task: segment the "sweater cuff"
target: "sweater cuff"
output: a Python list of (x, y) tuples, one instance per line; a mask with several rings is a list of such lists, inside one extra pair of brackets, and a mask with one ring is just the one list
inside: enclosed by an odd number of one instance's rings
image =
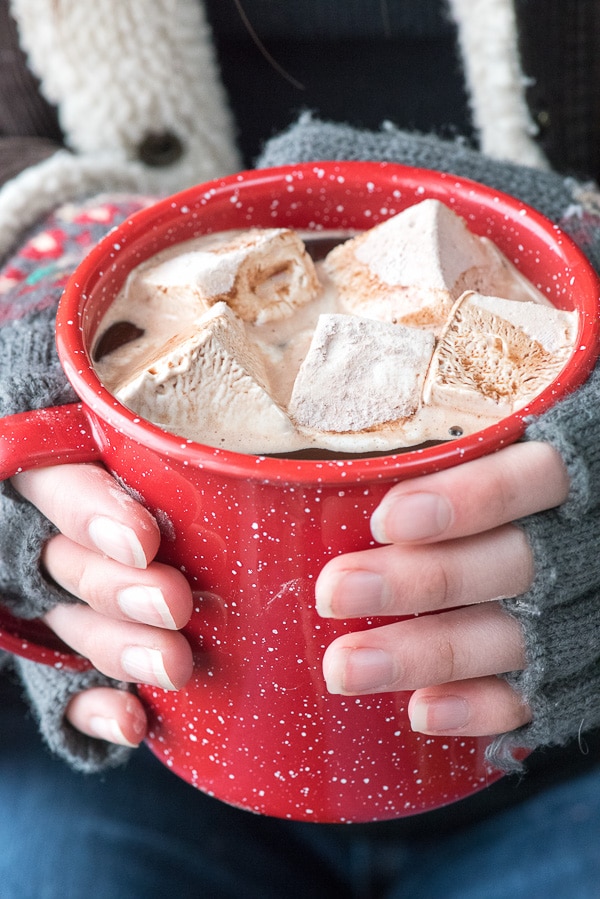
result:
[[(586, 518), (580, 529), (581, 543), (577, 553), (577, 534), (571, 533), (564, 523), (552, 533), (552, 539), (540, 542), (538, 533), (531, 540), (536, 558), (536, 576), (533, 588), (523, 596), (501, 602), (506, 611), (519, 622), (523, 632), (526, 651), (526, 664), (523, 670), (507, 674), (503, 677), (531, 708), (532, 720), (529, 725), (498, 737), (488, 749), (488, 761), (506, 771), (520, 769), (515, 753), (518, 748), (534, 749), (541, 746), (562, 745), (585, 731), (600, 726), (600, 590), (596, 568), (580, 573), (588, 567), (581, 564), (581, 557), (588, 558), (587, 543), (592, 554), (598, 549), (592, 544), (598, 532), (598, 521)], [(540, 545), (544, 548), (545, 566), (539, 563)], [(583, 594), (584, 585), (596, 582), (594, 586)], [(531, 517), (543, 523), (546, 515)], [(561, 532), (565, 538), (561, 545)], [(553, 552), (556, 564), (552, 564)]]
[(50, 749), (77, 770), (84, 773), (93, 773), (123, 764), (132, 752), (129, 748), (89, 737), (76, 730), (63, 717), (70, 699), (78, 693), (91, 688), (105, 686), (131, 691), (130, 685), (109, 679), (95, 670), (83, 672), (70, 672), (15, 658), (15, 665), (20, 674), (26, 693), (37, 719), (42, 736)]
[[(2, 592), (2, 601), (16, 615), (27, 618), (36, 617), (49, 610), (59, 601), (76, 602), (75, 598), (45, 576), (40, 561), (40, 554), (45, 542), (57, 533), (56, 528), (39, 511), (16, 492), (7, 480), (0, 484), (0, 586)], [(48, 308), (0, 328), (0, 357), (5, 376), (0, 379), (0, 416), (7, 416), (25, 410), (63, 404), (76, 398), (58, 362), (54, 346), (54, 308)]]
[[(600, 708), (597, 701), (600, 691), (600, 661), (595, 661), (571, 677), (563, 678), (547, 684), (537, 692), (532, 707), (534, 714), (530, 724), (497, 737), (492, 741), (486, 753), (487, 760), (495, 767), (508, 773), (517, 772), (523, 768), (518, 759), (519, 750), (534, 750), (540, 747), (563, 746), (577, 738), (582, 754), (586, 751), (584, 734), (600, 727)], [(518, 690), (518, 680), (508, 676), (507, 680)]]
[(525, 439), (549, 443), (557, 450), (564, 462), (570, 478), (570, 493), (566, 502), (561, 508), (561, 515), (570, 520), (576, 520), (600, 503), (600, 366), (597, 366), (587, 382), (576, 392), (570, 395), (539, 417), (528, 423)]
[[(594, 588), (590, 592), (567, 603), (562, 603), (546, 609), (524, 609), (519, 601), (503, 600), (503, 605), (520, 623), (525, 635), (527, 650), (527, 665), (523, 671), (508, 675), (509, 680), (529, 704), (535, 707), (537, 703), (536, 693), (543, 694), (549, 684), (578, 677), (582, 672), (596, 665), (600, 676), (600, 616), (598, 612), (600, 589)], [(571, 700), (574, 707), (579, 703), (579, 695), (574, 695)], [(595, 724), (600, 722), (600, 703), (597, 710), (598, 720)]]
[[(88, 250), (110, 227), (148, 202), (145, 198), (123, 197), (104, 197), (59, 210), (32, 233), (29, 239), (0, 272), (3, 325), (0, 329), (0, 416), (6, 416), (18, 412), (71, 402), (77, 399), (65, 376), (58, 359), (54, 339), (55, 311), (67, 277)], [(40, 562), (41, 548), (57, 530), (34, 507), (17, 494), (10, 484), (6, 482), (0, 486), (0, 599), (19, 617), (37, 617), (60, 601), (78, 602), (75, 598), (45, 577)], [(64, 712), (72, 695), (94, 686), (126, 687), (93, 670), (82, 673), (56, 669), (14, 657), (11, 663), (20, 674), (44, 738), (50, 748), (80, 771), (90, 772), (121, 764), (129, 756), (129, 749), (90, 738), (78, 732), (65, 721)], [(0, 664), (7, 658), (0, 654)]]
[(467, 145), (463, 140), (449, 141), (432, 136), (405, 132), (387, 122), (379, 131), (362, 130), (346, 125), (319, 121), (307, 113), (286, 131), (270, 140), (257, 161), (258, 168), (323, 160), (367, 160), (389, 162), (446, 172), (472, 179), (507, 193), (536, 208), (554, 220), (559, 220), (565, 211), (573, 208), (573, 186), (570, 181), (554, 173), (490, 159)]
[[(0, 271), (0, 291), (2, 326), (0, 330), (0, 416), (73, 402), (78, 399), (68, 382), (58, 359), (54, 338), (56, 307), (68, 276), (93, 245), (114, 225), (148, 203), (148, 199), (125, 196), (104, 196), (57, 209), (49, 219), (39, 223), (26, 242)], [(40, 552), (45, 542), (57, 531), (32, 505), (25, 501), (5, 482), (0, 487), (0, 588), (2, 598), (15, 614), (24, 617), (34, 617), (42, 614), (59, 601), (75, 601), (73, 597), (45, 577), (40, 564)]]
[(597, 543), (600, 530), (600, 508), (596, 508), (574, 520), (567, 519), (560, 508), (529, 516), (514, 523), (524, 531), (532, 551), (534, 564), (534, 581), (529, 591), (516, 599), (507, 600), (509, 610), (522, 614), (538, 615), (555, 606), (568, 603), (600, 587), (600, 565), (597, 560)]

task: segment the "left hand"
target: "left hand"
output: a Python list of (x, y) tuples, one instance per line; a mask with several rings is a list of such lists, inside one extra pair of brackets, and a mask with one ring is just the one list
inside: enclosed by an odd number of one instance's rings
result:
[[(181, 689), (190, 678), (193, 666), (192, 652), (182, 630), (193, 610), (191, 587), (179, 569), (155, 561), (160, 542), (159, 526), (149, 512), (124, 491), (100, 464), (64, 464), (20, 473), (13, 480), (13, 486), (55, 524), (59, 532), (44, 545), (40, 561), (47, 576), (81, 602), (59, 602), (43, 617), (47, 625), (70, 647), (91, 661), (94, 667), (108, 677), (133, 683), (142, 682), (166, 689)], [(129, 746), (139, 745), (147, 730), (146, 712), (137, 695), (112, 687), (92, 687), (73, 695), (65, 711), (66, 720), (76, 729), (89, 736)]]
[(372, 535), (383, 546), (334, 558), (323, 568), (316, 585), (317, 609), (322, 616), (341, 619), (374, 616), (418, 616), (338, 637), (326, 650), (323, 666), (329, 692), (351, 695), (393, 691), (413, 691), (407, 710), (413, 730), (434, 735), (492, 735), (512, 730), (531, 721), (530, 709), (499, 674), (524, 669), (526, 662), (524, 641), (520, 625), (497, 601), (527, 592), (534, 579), (533, 556), (524, 532), (512, 522), (524, 516), (558, 506), (566, 500), (570, 482), (560, 455), (548, 444), (527, 441), (463, 465), (398, 484), (389, 491), (371, 518)]

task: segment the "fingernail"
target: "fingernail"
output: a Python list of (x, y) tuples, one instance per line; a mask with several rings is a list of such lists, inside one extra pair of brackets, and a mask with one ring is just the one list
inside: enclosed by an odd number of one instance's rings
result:
[(177, 629), (173, 618), (161, 590), (155, 587), (137, 585), (125, 588), (118, 593), (117, 599), (120, 609), (131, 619), (156, 626), (172, 629)]
[(93, 716), (88, 720), (89, 728), (95, 738), (120, 745), (136, 748), (139, 744), (130, 742), (124, 735), (117, 720), (112, 718), (97, 716)]
[(470, 708), (467, 701), (459, 697), (448, 696), (439, 699), (423, 700), (418, 700), (412, 704), (409, 716), (412, 730), (429, 734), (443, 734), (463, 728), (467, 725), (470, 717)]
[(89, 534), (92, 541), (99, 550), (110, 558), (123, 564), (143, 569), (147, 568), (147, 561), (142, 547), (134, 531), (128, 527), (107, 517), (98, 516), (91, 521), (89, 527)]
[(411, 541), (438, 536), (451, 524), (452, 510), (445, 498), (431, 493), (416, 493), (383, 500), (371, 517), (371, 529), (374, 539), (380, 543), (387, 543)]
[(130, 698), (126, 704), (125, 709), (129, 716), (130, 723), (133, 731), (139, 739), (138, 745), (146, 734), (147, 726), (147, 719), (145, 714), (140, 708), (137, 702), (135, 702)]
[(345, 573), (340, 577), (335, 586), (335, 609), (332, 604), (333, 595), (316, 592), (316, 603), (318, 613), (324, 617), (353, 617), (375, 615), (384, 611), (385, 604), (384, 589), (384, 580), (378, 573), (366, 571), (354, 571)]
[(390, 655), (382, 649), (363, 649), (335, 650), (325, 656), (324, 665), (324, 672), (329, 692), (333, 693), (348, 694), (367, 692), (388, 688), (393, 684), (396, 678), (394, 661)]
[(140, 646), (129, 646), (124, 649), (121, 658), (122, 667), (128, 675), (138, 682), (149, 684), (155, 684), (166, 690), (173, 690), (177, 689), (168, 676), (164, 664), (162, 653), (158, 650)]

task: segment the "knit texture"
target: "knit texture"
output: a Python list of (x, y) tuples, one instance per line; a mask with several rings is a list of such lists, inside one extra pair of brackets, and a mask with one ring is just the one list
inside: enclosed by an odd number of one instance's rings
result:
[(94, 669), (73, 674), (22, 659), (15, 659), (14, 662), (35, 715), (42, 736), (50, 749), (68, 762), (77, 770), (87, 775), (124, 764), (132, 751), (127, 747), (88, 737), (75, 729), (64, 719), (64, 712), (71, 698), (82, 690), (107, 686), (129, 691), (133, 689), (130, 685), (109, 679)]
[[(12, 0), (12, 8), (32, 70), (40, 79), (45, 97), (59, 109), (59, 121), (69, 146), (80, 155), (113, 152), (117, 147), (122, 161), (135, 158), (140, 143), (147, 134), (175, 130), (184, 144), (199, 155), (193, 164), (200, 167), (204, 156), (204, 176), (235, 164), (236, 156), (232, 143), (226, 99), (218, 78), (216, 63), (202, 4), (191, 0), (152, 0), (131, 0), (126, 4), (115, 4), (114, 0), (98, 0), (91, 6), (68, 0), (57, 5), (53, 0)], [(189, 157), (180, 164), (190, 165)]]
[[(48, 107), (56, 110), (60, 133), (73, 153), (44, 144), (27, 159), (11, 157), (12, 172), (31, 166), (0, 189), (0, 260), (18, 244), (22, 248), (0, 271), (0, 413), (71, 401), (73, 397), (55, 357), (53, 343), (54, 308), (61, 282), (85, 251), (89, 222), (73, 220), (67, 231), (82, 242), (70, 256), (62, 244), (54, 260), (46, 254), (57, 236), (57, 218), (42, 223), (23, 244), (22, 232), (61, 203), (106, 190), (169, 192), (235, 169), (239, 162), (200, 0), (132, 0), (125, 5), (106, 0), (87, 5), (71, 0), (10, 0), (21, 40)], [(594, 543), (599, 503), (597, 375), (579, 393), (528, 427), (527, 438), (550, 440), (563, 455), (572, 478), (572, 492), (564, 508), (521, 521), (534, 547), (537, 577), (531, 593), (505, 605), (524, 625), (528, 650), (528, 669), (508, 676), (535, 709), (533, 725), (497, 740), (490, 757), (511, 768), (514, 746), (558, 743), (598, 723), (598, 675), (596, 599), (599, 580)], [(576, 239), (596, 265), (600, 264), (598, 196), (591, 190), (550, 174), (491, 162), (463, 146), (405, 134), (390, 127), (374, 134), (306, 119), (268, 146), (261, 165), (325, 158), (387, 159), (456, 172), (512, 193), (549, 215)], [(459, 32), (475, 117), (488, 153), (543, 165), (532, 138), (533, 126), (523, 99), (526, 86), (518, 62), (512, 0), (451, 0), (450, 4)], [(0, 589), (17, 614), (35, 616), (66, 596), (44, 577), (39, 565), (39, 550), (54, 528), (5, 484), (0, 503)], [(82, 770), (91, 770), (125, 757), (127, 750), (102, 747), (69, 729), (62, 716), (69, 697), (92, 683), (111, 683), (96, 673), (74, 674), (16, 661), (31, 697), (49, 746)], [(150, 166), (139, 157), (145, 138), (155, 133), (175, 135), (183, 155), (170, 165)], [(109, 217), (90, 231), (93, 242), (116, 220)], [(580, 552), (587, 564), (577, 566)]]

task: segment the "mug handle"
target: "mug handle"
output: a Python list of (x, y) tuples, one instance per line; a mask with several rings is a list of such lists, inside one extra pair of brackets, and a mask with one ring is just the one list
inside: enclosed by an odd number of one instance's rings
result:
[[(83, 403), (75, 403), (62, 406), (20, 413), (0, 419), (0, 480), (5, 480), (22, 471), (34, 468), (71, 462), (91, 462), (100, 460), (100, 452), (94, 438), (94, 428)], [(92, 667), (89, 661), (71, 650), (39, 619), (18, 619), (0, 602), (0, 649), (32, 661), (73, 670), (87, 670)]]

